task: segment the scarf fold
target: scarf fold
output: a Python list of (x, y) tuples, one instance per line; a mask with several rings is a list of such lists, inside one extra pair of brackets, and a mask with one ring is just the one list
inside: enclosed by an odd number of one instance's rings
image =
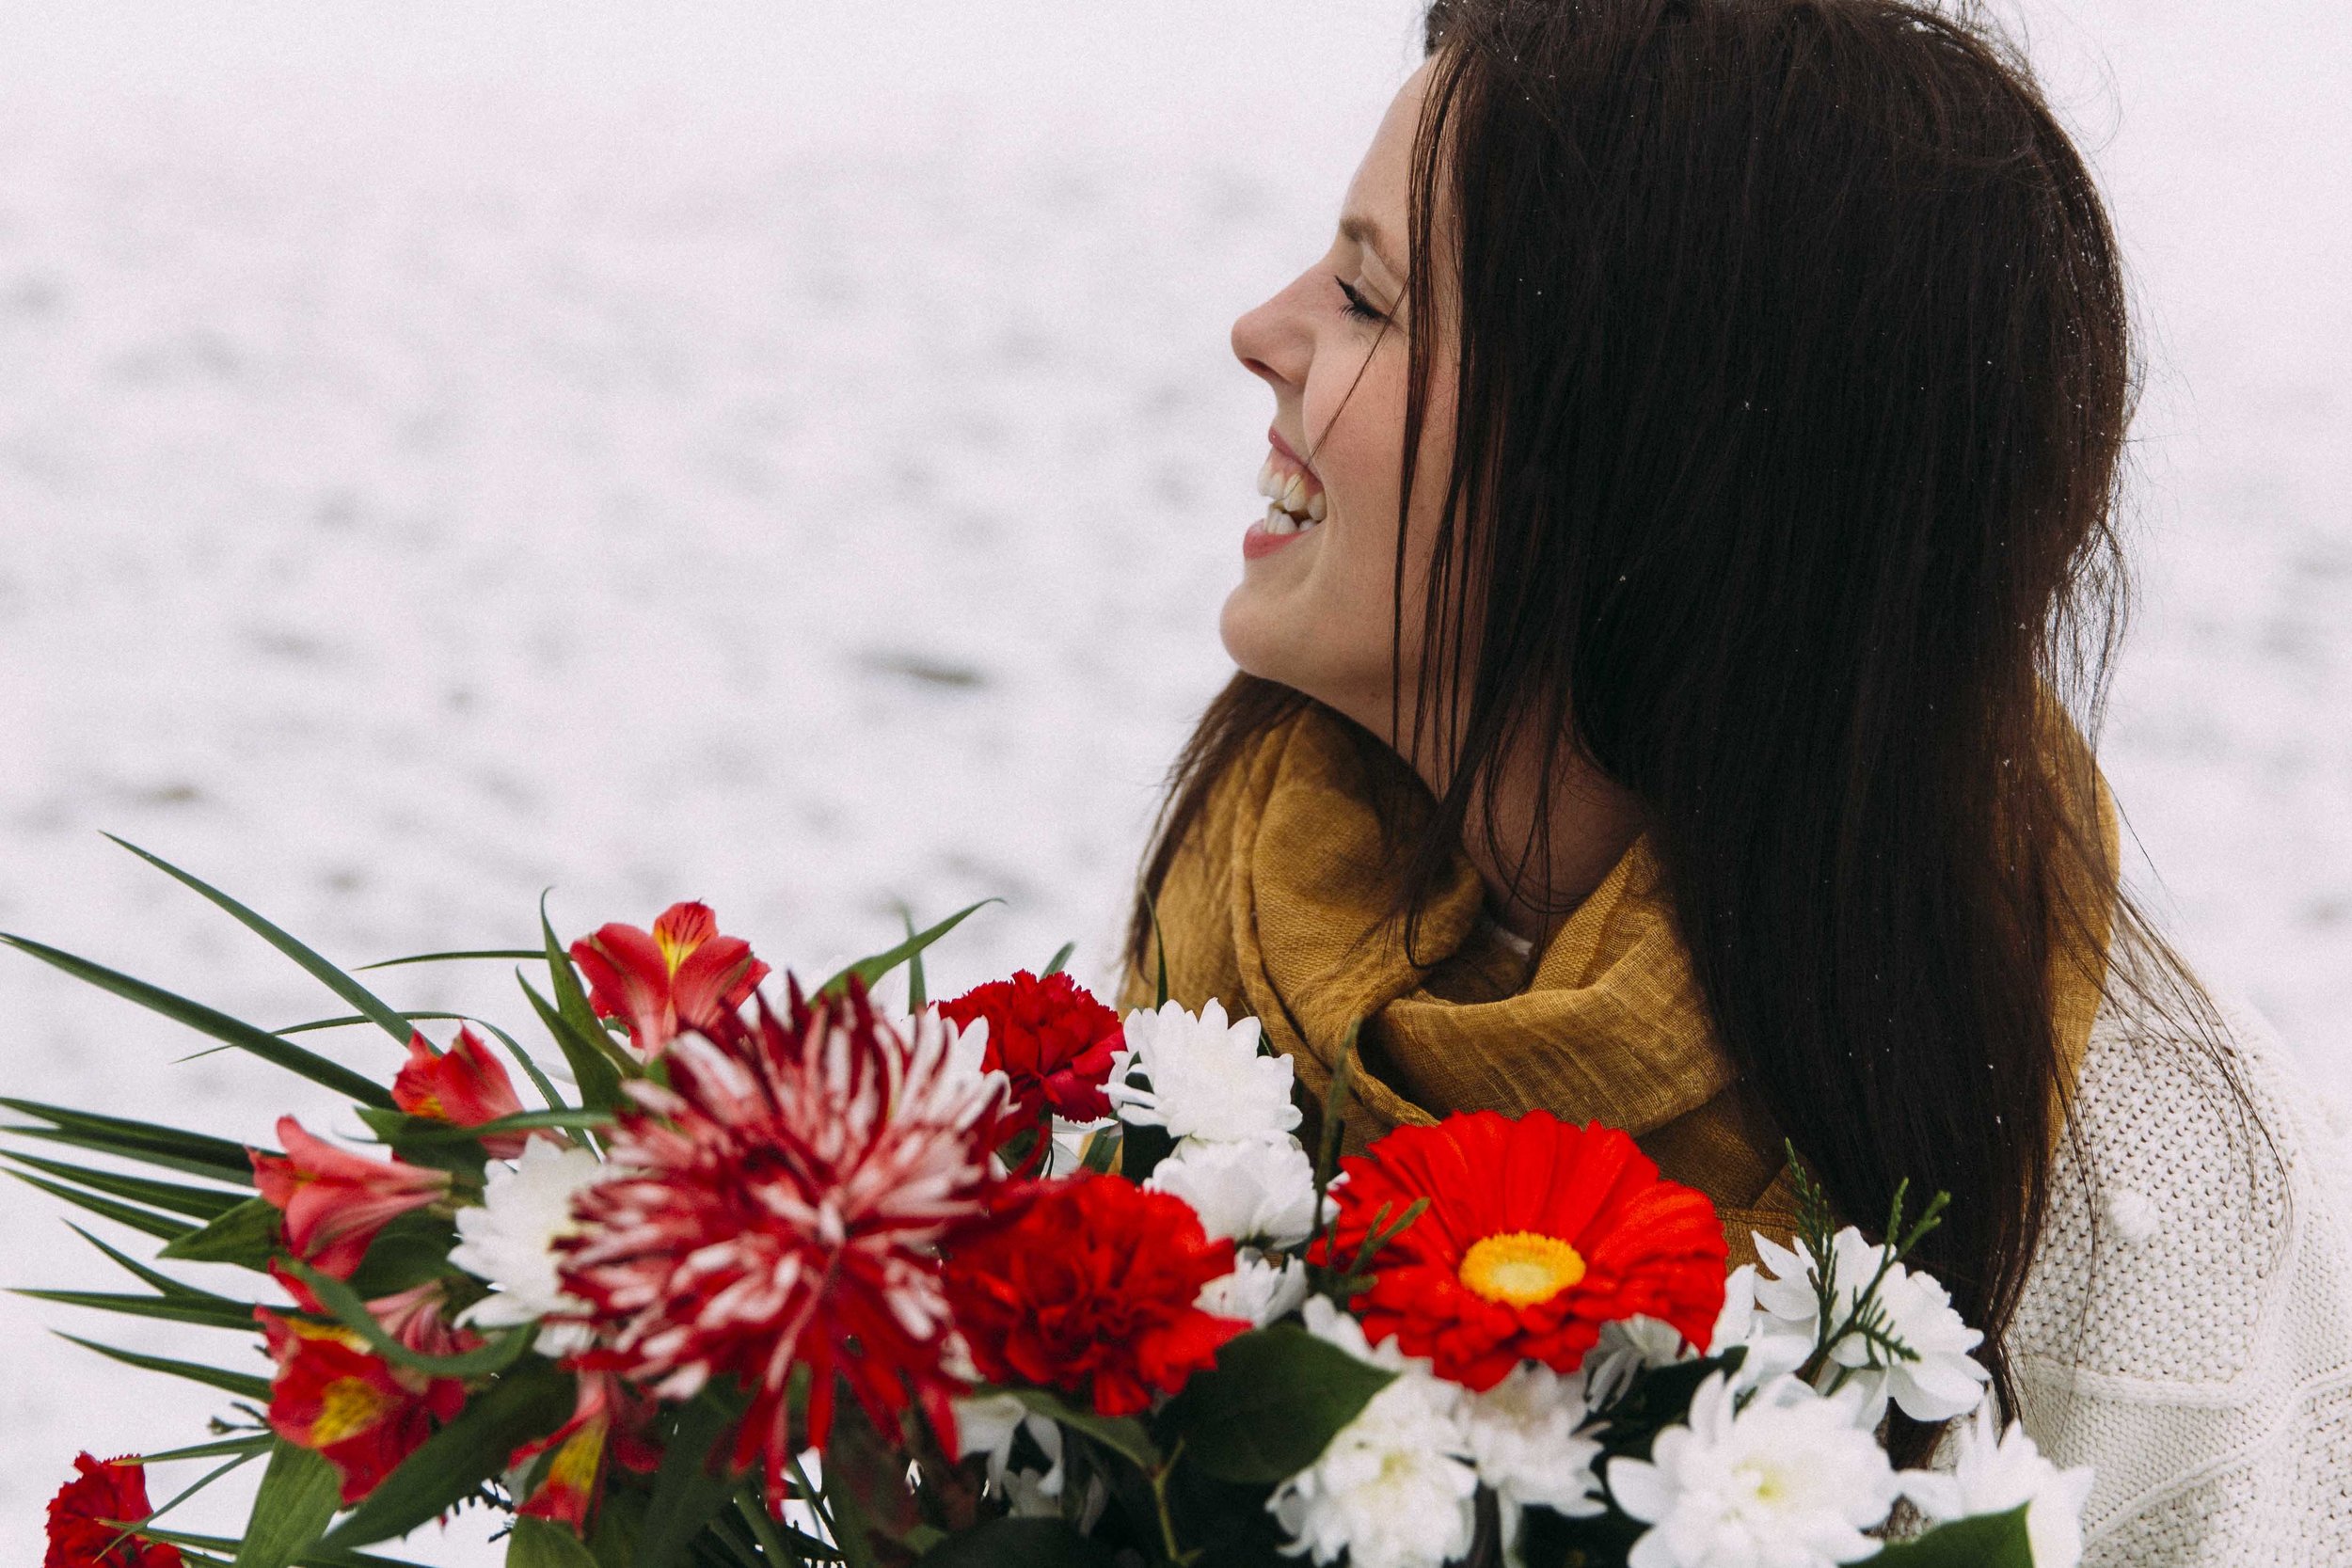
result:
[[(1352, 1150), (1396, 1125), (1426, 1124), (1448, 1113), (1490, 1108), (1514, 1116), (1540, 1107), (1573, 1122), (1597, 1120), (1630, 1132), (1665, 1176), (1704, 1191), (1722, 1213), (1737, 1262), (1754, 1257), (1749, 1229), (1787, 1239), (1796, 1207), (1779, 1135), (1721, 1051), (1660, 883), (1660, 868), (1646, 842), (1639, 839), (1536, 955), (1521, 956), (1486, 915), (1484, 884), (1462, 856), (1426, 909), (1411, 957), (1394, 922), (1374, 768), (1404, 765), (1368, 751), (1334, 715), (1311, 706), (1268, 734), (1220, 783), (1172, 865), (1156, 905), (1171, 998), (1195, 1010), (1212, 997), (1258, 1018), (1271, 1045), (1291, 1057), (1305, 1093), (1319, 1105), (1355, 1030), (1346, 1146)], [(2100, 963), (2058, 965), (2055, 1014), (2070, 1072), (2087, 1039), (2104, 980)], [(1141, 974), (1129, 976), (1125, 1004), (1148, 1006), (1152, 987)], [(2103, 785), (2097, 805), (2110, 847), (2115, 828)]]

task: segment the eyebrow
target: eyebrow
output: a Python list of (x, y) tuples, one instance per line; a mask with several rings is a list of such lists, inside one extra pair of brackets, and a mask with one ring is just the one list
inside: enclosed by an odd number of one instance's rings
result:
[(1405, 269), (1396, 263), (1384, 243), (1380, 228), (1369, 217), (1352, 214), (1343, 215), (1338, 223), (1338, 231), (1342, 236), (1370, 251), (1400, 282), (1408, 276)]

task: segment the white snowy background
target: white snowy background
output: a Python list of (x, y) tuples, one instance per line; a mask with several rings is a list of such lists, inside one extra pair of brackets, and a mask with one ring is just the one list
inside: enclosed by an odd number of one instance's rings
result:
[[(809, 971), (894, 938), (901, 900), (925, 916), (1001, 895), (936, 957), (938, 981), (961, 985), (1079, 941), (1078, 972), (1104, 979), (1133, 862), (1166, 760), (1225, 670), (1213, 616), (1236, 570), (1269, 400), (1227, 353), (1229, 321), (1321, 252), (1344, 179), (1412, 53), (1411, 0), (669, 0), (669, 4), (0, 0), (0, 922), (275, 1024), (341, 1010), (252, 939), (98, 836), (110, 829), (215, 879), (343, 959), (529, 940), (541, 889), (566, 932), (699, 895), (771, 957)], [(2342, 379), (2352, 306), (2341, 284), (2352, 189), (2352, 10), (2320, 1), (2010, 0), (2038, 65), (2102, 173), (2130, 257), (2151, 361), (2133, 508), (2145, 596), (2102, 755), (2160, 879), (2144, 883), (2211, 974), (2250, 991), (2320, 1074), (2352, 1079), (2352, 541)], [(105, 1364), (50, 1337), (54, 1326), (175, 1354), (246, 1354), (186, 1334), (0, 1297), (0, 1560), (37, 1557), (41, 1505), (72, 1458), (195, 1440), (211, 1397)], [(263, 1135), (278, 1107), (332, 1115), (252, 1062), (213, 1054), (137, 1011), (0, 954), (0, 1091)], [(0, 1276), (110, 1287), (46, 1197), (0, 1198)], [(510, 977), (398, 971), (399, 1000), (515, 1007)], [(405, 1554), (449, 1565), (496, 1560), (465, 1523)], [(388, 1073), (391, 1043), (352, 1031), (339, 1048)], [(199, 1525), (234, 1514), (228, 1486), (187, 1511)]]

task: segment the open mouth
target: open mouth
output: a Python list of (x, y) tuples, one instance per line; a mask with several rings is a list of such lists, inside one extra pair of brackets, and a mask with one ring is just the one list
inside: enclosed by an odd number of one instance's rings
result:
[(1269, 501), (1262, 529), (1266, 535), (1280, 537), (1308, 531), (1323, 523), (1328, 509), (1322, 483), (1286, 453), (1277, 451), (1269, 453), (1258, 478), (1258, 491)]

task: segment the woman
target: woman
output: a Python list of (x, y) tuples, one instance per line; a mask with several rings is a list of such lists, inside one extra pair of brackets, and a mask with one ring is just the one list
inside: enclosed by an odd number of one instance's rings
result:
[[(1737, 1248), (1790, 1224), (1789, 1146), (1854, 1219), (1883, 1215), (1899, 1182), (1953, 1198), (1923, 1254), (1986, 1339), (1999, 1394), (2060, 1464), (2096, 1464), (2092, 1560), (2131, 1564), (2352, 1560), (2352, 1324), (2340, 1210), (2260, 1022), (2209, 999), (2118, 888), (2115, 816), (2069, 710), (2095, 717), (2122, 585), (2111, 512), (2136, 379), (2115, 242), (2090, 176), (2016, 56), (1985, 32), (1899, 0), (1441, 0), (1428, 18), (1429, 56), (1390, 109), (1349, 190), (1331, 251), (1233, 328), (1235, 353), (1275, 391), (1264, 519), (1251, 526), (1221, 633), (1242, 673), (1211, 707), (1180, 761), (1136, 907), (1132, 972), (1256, 1015), (1312, 1094), (1357, 1051), (1352, 1139), (1461, 1109), (1537, 1107), (1628, 1128), (1667, 1174), (1710, 1195)], [(1893, 1441), (1915, 1460), (1935, 1433), (1909, 1429)]]

